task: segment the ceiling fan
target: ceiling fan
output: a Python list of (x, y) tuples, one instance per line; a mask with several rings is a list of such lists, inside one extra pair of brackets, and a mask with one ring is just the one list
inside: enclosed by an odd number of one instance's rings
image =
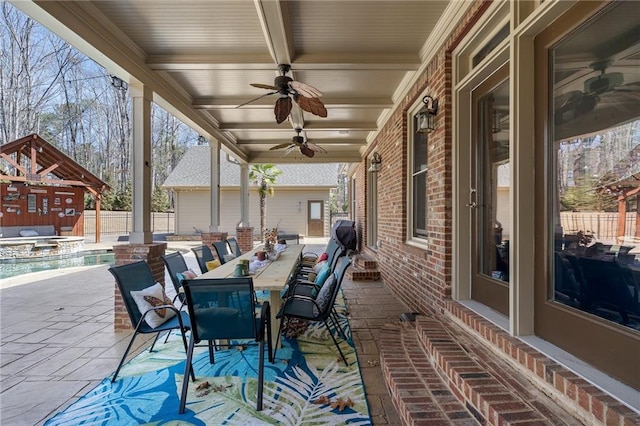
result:
[(554, 101), (555, 113), (555, 120), (556, 124), (561, 124), (571, 120), (592, 110), (601, 102), (609, 102), (624, 95), (623, 92), (635, 92), (638, 88), (638, 82), (633, 82), (624, 84), (623, 74), (619, 72), (606, 73), (606, 68), (611, 65), (610, 61), (601, 61), (590, 64), (590, 68), (594, 71), (599, 72), (599, 75), (586, 79), (583, 90), (573, 90), (557, 96)]
[(251, 86), (264, 89), (271, 90), (270, 92), (237, 106), (237, 108), (241, 107), (269, 95), (279, 94), (279, 98), (276, 101), (274, 111), (276, 122), (279, 124), (285, 121), (291, 112), (292, 106), (292, 99), (296, 102), (301, 109), (321, 117), (327, 117), (327, 111), (323, 103), (319, 98), (323, 95), (319, 90), (307, 84), (297, 81), (286, 75), (291, 69), (290, 64), (279, 64), (278, 68), (281, 74), (275, 78), (273, 85), (254, 83), (250, 83)]
[(289, 154), (292, 151), (296, 148), (298, 148), (302, 154), (310, 158), (314, 157), (316, 152), (327, 153), (325, 149), (317, 145), (310, 142), (304, 137), (300, 135), (302, 129), (298, 128), (296, 129), (297, 135), (293, 137), (291, 142), (284, 143), (271, 147), (270, 150), (276, 150), (286, 148), (285, 155)]

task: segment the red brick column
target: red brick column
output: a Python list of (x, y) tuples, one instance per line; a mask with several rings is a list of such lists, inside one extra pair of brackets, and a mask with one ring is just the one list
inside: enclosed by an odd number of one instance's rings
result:
[[(115, 265), (121, 265), (131, 263), (143, 260), (147, 261), (152, 271), (155, 280), (164, 286), (165, 269), (161, 257), (165, 252), (167, 245), (166, 243), (153, 243), (151, 244), (125, 244), (113, 246), (115, 257)], [(116, 284), (114, 291), (114, 330), (119, 331), (134, 329), (131, 324), (119, 290)]]
[(254, 227), (236, 227), (236, 238), (238, 242), (240, 248), (243, 253), (251, 251), (253, 248), (253, 233)]
[(228, 237), (228, 232), (202, 232), (201, 237), (203, 244), (209, 245), (215, 255), (215, 252), (213, 248), (212, 243), (218, 241), (225, 241)]

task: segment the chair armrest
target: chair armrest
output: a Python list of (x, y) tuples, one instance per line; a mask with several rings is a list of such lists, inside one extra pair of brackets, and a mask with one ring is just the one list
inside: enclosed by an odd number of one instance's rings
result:
[(271, 310), (269, 301), (264, 301), (261, 308), (260, 313), (260, 329), (257, 341), (260, 341), (264, 340), (265, 325), (270, 327), (271, 321)]
[(143, 313), (136, 327), (136, 329), (140, 326), (145, 319), (148, 313), (152, 311), (154, 311), (162, 309), (169, 309), (175, 312), (175, 313), (178, 318), (179, 323), (181, 328), (185, 328), (182, 322), (182, 318), (180, 314), (180, 310), (179, 310), (173, 305), (161, 305), (159, 306), (150, 308)]

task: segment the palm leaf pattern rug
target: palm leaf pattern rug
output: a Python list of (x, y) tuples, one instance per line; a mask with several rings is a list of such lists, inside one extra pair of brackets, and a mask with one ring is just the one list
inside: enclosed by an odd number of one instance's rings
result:
[[(227, 350), (215, 351), (215, 364), (210, 364), (207, 347), (195, 348), (193, 362), (197, 382), (189, 384), (185, 414), (178, 414), (180, 392), (184, 378), (185, 352), (179, 333), (174, 333), (167, 343), (158, 342), (153, 353), (145, 351), (124, 365), (115, 383), (108, 376), (94, 389), (47, 421), (45, 425), (213, 425), (340, 425), (344, 424), (367, 425), (371, 423), (362, 380), (347, 318), (344, 313), (344, 305), (338, 308), (340, 326), (348, 340), (337, 339), (350, 365), (345, 367), (323, 323), (310, 323), (305, 332), (292, 339), (283, 338), (274, 364), (265, 362), (264, 407), (262, 412), (256, 412), (258, 349), (256, 345), (239, 345)], [(209, 381), (208, 392), (196, 389), (197, 383)]]

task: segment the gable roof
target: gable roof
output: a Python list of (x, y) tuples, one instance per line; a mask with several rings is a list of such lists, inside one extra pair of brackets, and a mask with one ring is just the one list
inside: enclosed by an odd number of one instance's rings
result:
[[(8, 180), (14, 182), (23, 182), (52, 185), (84, 187), (94, 193), (101, 193), (111, 188), (107, 184), (52, 145), (37, 134), (32, 134), (0, 146), (0, 180)], [(24, 166), (23, 156), (30, 159), (28, 166)]]
[[(210, 172), (211, 150), (210, 146), (194, 146), (189, 149), (162, 185), (165, 188), (188, 187), (210, 187)], [(337, 186), (338, 165), (334, 163), (322, 164), (277, 164), (276, 167), (283, 172), (277, 177), (276, 186), (294, 186), (333, 187)], [(227, 156), (221, 152), (220, 167), (220, 186), (233, 187), (240, 187), (240, 165), (227, 161)]]

